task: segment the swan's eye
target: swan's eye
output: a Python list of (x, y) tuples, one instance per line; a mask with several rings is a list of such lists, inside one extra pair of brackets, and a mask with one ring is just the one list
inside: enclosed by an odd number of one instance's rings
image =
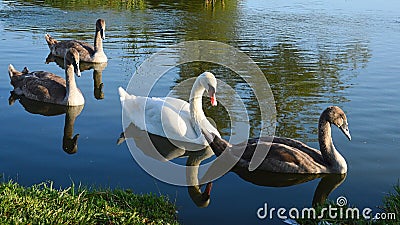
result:
[(214, 94), (215, 94), (215, 88), (210, 85), (208, 85), (208, 92)]
[(343, 118), (338, 118), (337, 122), (337, 126), (340, 127), (344, 124), (344, 122)]

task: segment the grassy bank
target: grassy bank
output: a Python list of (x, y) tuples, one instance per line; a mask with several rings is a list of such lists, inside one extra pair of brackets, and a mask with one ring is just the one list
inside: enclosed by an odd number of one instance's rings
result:
[(120, 190), (90, 190), (83, 188), (76, 189), (72, 186), (65, 189), (56, 189), (52, 187), (52, 183), (48, 182), (26, 188), (12, 181), (0, 183), (0, 224), (40, 224), (38, 223), (47, 224), (178, 224), (176, 217), (176, 207), (165, 197), (160, 197), (152, 194), (140, 195), (133, 194), (132, 192)]
[[(138, 195), (131, 192), (118, 189), (114, 190), (90, 190), (83, 188), (75, 189), (73, 185), (65, 189), (54, 189), (51, 182), (43, 183), (29, 187), (23, 187), (12, 181), (0, 183), (0, 224), (164, 224), (178, 224), (176, 217), (176, 207), (165, 197), (151, 194), (143, 195)], [(332, 225), (337, 224), (400, 224), (400, 185), (397, 184), (392, 192), (386, 195), (383, 199), (383, 203), (381, 213), (390, 213), (395, 215), (395, 219), (386, 220), (344, 219), (331, 219), (326, 216), (322, 220), (304, 219), (298, 220), (298, 224), (321, 224), (320, 221), (325, 221)], [(320, 212), (324, 208), (332, 207), (340, 209), (334, 202), (328, 202), (322, 206), (316, 207), (316, 212)], [(348, 208), (344, 205), (343, 212)]]

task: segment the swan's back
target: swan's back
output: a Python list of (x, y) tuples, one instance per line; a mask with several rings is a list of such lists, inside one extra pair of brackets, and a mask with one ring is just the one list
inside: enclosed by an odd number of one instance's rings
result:
[(19, 95), (23, 95), (27, 98), (38, 101), (52, 103), (56, 104), (64, 100), (66, 93), (66, 80), (52, 73), (44, 71), (36, 71), (30, 72), (25, 68), (23, 72), (18, 72), (11, 64), (9, 67), (9, 73), (12, 86), (13, 84), (15, 94)]
[(70, 40), (58, 41), (56, 40), (48, 34), (46, 34), (45, 37), (50, 50), (52, 55), (63, 58), (68, 49), (72, 48), (76, 49), (79, 53), (80, 57), (80, 60), (86, 62), (91, 62), (92, 58), (95, 53), (95, 51), (94, 47), (90, 44), (82, 41), (74, 40)]
[(256, 169), (265, 171), (285, 173), (326, 173), (328, 172), (320, 151), (312, 148), (298, 141), (288, 138), (274, 137), (272, 144), (270, 143), (271, 137), (265, 137), (249, 139), (247, 143), (241, 143), (230, 147), (228, 142), (216, 136), (213, 136), (213, 141), (210, 145), (217, 156), (221, 154), (225, 151), (233, 157), (232, 160), (236, 160), (238, 161), (235, 167), (248, 168), (249, 164), (253, 157), (257, 146), (262, 151), (268, 151), (267, 156), (263, 159), (261, 165)]
[[(266, 157), (264, 161), (260, 166), (259, 170), (260, 169), (273, 172), (296, 173), (324, 173), (328, 172), (328, 171), (320, 151), (312, 148), (300, 142), (296, 141), (292, 139), (284, 138), (274, 138), (273, 142)], [(266, 147), (270, 144), (267, 142), (262, 142), (261, 147)]]
[[(188, 134), (192, 136), (196, 134), (193, 129), (186, 129), (191, 127), (185, 120), (185, 118), (191, 119), (190, 118), (188, 103), (180, 99), (168, 98), (146, 97), (130, 95), (120, 87), (120, 99), (125, 113), (128, 117), (130, 122), (134, 123), (139, 129), (147, 131), (150, 133), (161, 136), (179, 140), (179, 136), (184, 136)], [(179, 125), (179, 128), (172, 126), (169, 125), (174, 124)]]

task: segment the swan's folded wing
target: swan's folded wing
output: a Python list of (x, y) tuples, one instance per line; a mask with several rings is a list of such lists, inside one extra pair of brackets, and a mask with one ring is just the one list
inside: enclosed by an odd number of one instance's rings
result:
[[(150, 133), (176, 140), (182, 140), (185, 136), (189, 138), (193, 137), (195, 133), (191, 126), (190, 114), (188, 112), (188, 103), (182, 100), (170, 98), (145, 97), (137, 96), (133, 97), (125, 92), (121, 87), (120, 90), (120, 96), (123, 107), (124, 113), (127, 117), (126, 125), (128, 126), (131, 122), (136, 125), (139, 129), (144, 130)], [(191, 140), (189, 139), (185, 141)]]
[(314, 156), (314, 158), (317, 158), (321, 156), (321, 155), (320, 151), (317, 150), (297, 140), (289, 138), (274, 137), (274, 138), (273, 142), (276, 143), (283, 144), (288, 146), (293, 147), (302, 151), (308, 154)]
[(198, 138), (198, 134), (195, 131), (193, 127), (192, 120), (189, 109), (189, 104), (183, 100), (172, 98), (164, 98), (162, 107), (161, 112), (161, 117), (160, 119), (165, 136), (171, 139), (186, 142), (193, 142), (193, 140)]
[(61, 78), (53, 74), (52, 74), (51, 78), (54, 78), (55, 80), (51, 79), (48, 77), (44, 77), (41, 79), (34, 76), (25, 76), (25, 79), (23, 81), (23, 85), (21, 88), (23, 95), (28, 98), (31, 99), (43, 102), (47, 102), (54, 103), (61, 102), (64, 98), (66, 94), (65, 84), (65, 80), (61, 79), (61, 83), (55, 78)]
[(309, 155), (304, 153), (299, 149), (292, 147), (279, 143), (273, 143), (270, 148), (267, 156), (264, 160), (259, 169), (270, 171), (278, 171), (288, 173), (316, 173), (322, 170), (321, 163), (321, 156), (317, 157), (316, 159)]
[(185, 113), (184, 117), (190, 117), (190, 104), (187, 102), (183, 100), (175, 98), (167, 97), (163, 98), (154, 98), (152, 99), (157, 99), (163, 102), (161, 103), (164, 104), (164, 107), (167, 107), (171, 109), (176, 112), (179, 112), (179, 114)]

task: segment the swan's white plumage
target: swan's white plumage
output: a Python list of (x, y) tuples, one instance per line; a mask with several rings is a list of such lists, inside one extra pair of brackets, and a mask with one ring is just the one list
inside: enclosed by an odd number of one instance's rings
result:
[[(131, 95), (126, 92), (121, 86), (119, 89), (120, 98), (126, 119), (124, 127), (127, 127), (131, 122), (140, 129), (156, 135), (166, 137), (172, 140), (198, 144), (204, 146), (209, 144), (202, 134), (197, 134), (196, 129), (196, 123), (194, 122), (190, 113), (190, 104), (187, 102), (180, 99), (168, 97), (161, 98), (155, 97), (146, 97)], [(220, 136), (218, 130), (206, 119), (200, 121), (200, 126)], [(197, 113), (205, 114), (202, 111)]]

